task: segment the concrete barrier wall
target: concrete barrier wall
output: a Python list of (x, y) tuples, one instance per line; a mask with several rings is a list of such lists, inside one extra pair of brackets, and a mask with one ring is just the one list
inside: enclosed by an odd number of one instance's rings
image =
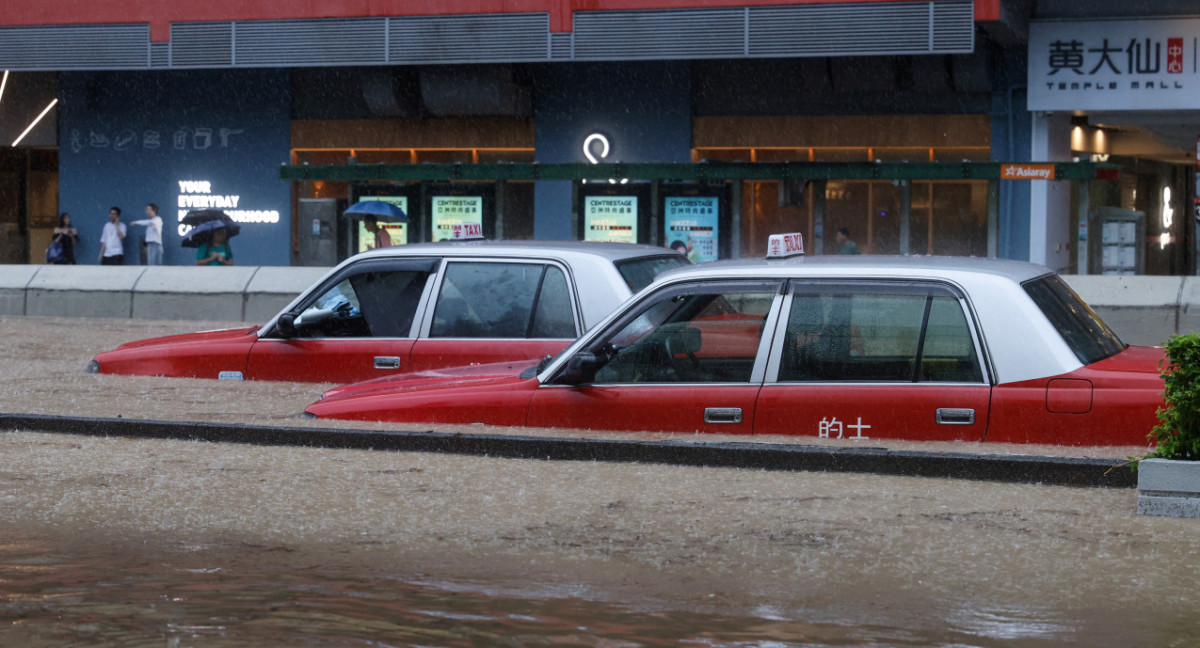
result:
[(60, 316), (264, 322), (276, 314), (304, 290), (321, 278), (330, 268), (294, 267), (78, 266), (42, 265), (0, 265), (0, 315)]
[(1131, 344), (1152, 345), (1163, 345), (1172, 335), (1200, 330), (1200, 277), (1063, 275), (1063, 279), (1077, 292), (1124, 341)]
[[(0, 315), (82, 316), (265, 322), (327, 272), (328, 268), (294, 267), (76, 266), (0, 265)], [(1063, 277), (1126, 342), (1137, 344), (1162, 344), (1173, 334), (1200, 330), (1200, 277), (1154, 276), (1067, 276)]]

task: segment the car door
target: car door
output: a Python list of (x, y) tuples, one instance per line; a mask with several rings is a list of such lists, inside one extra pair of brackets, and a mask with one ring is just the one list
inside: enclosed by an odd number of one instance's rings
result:
[(756, 406), (755, 434), (803, 435), (843, 439), (982, 440), (986, 429), (991, 388), (968, 306), (960, 291), (948, 285), (935, 283), (873, 281), (845, 282), (792, 280), (764, 384)]
[(350, 266), (318, 287), (293, 310), (295, 334), (285, 338), (278, 326), (256, 342), (251, 350), (247, 368), (248, 377), (254, 379), (349, 383), (410, 371), (409, 361), (414, 339), (415, 324), (420, 318), (430, 277), (439, 262), (435, 257), (405, 259), (370, 259)]
[(412, 370), (419, 371), (476, 364), (534, 359), (561, 351), (580, 334), (578, 309), (565, 268), (554, 262), (492, 259), (459, 259), (447, 261), (420, 337), (412, 348)]
[(658, 431), (663, 432), (748, 434), (753, 430), (754, 406), (765, 370), (766, 360), (764, 330), (773, 330), (782, 281), (739, 281), (697, 282), (667, 287), (642, 300), (592, 341), (580, 352), (597, 361), (592, 374), (580, 378), (565, 370), (538, 388), (531, 399), (528, 425), (538, 427)]

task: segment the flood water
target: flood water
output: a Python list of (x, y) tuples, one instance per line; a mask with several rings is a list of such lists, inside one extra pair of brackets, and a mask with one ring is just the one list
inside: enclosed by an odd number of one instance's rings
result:
[[(947, 602), (911, 615), (885, 605), (873, 612), (849, 612), (844, 596), (821, 599), (815, 607), (790, 609), (761, 603), (752, 609), (715, 605), (681, 605), (649, 596), (614, 597), (583, 584), (438, 578), (403, 566), (293, 564), (286, 548), (237, 544), (115, 547), (83, 538), (61, 539), (51, 533), (0, 531), (0, 646), (165, 646), (169, 648), (243, 646), (570, 646), (624, 647), (647, 646), (853, 646), (1038, 647), (1070, 643), (1089, 646), (1195, 646), (1194, 624), (1159, 626), (1156, 621), (1131, 614), (1107, 618), (1100, 609), (1084, 616), (1065, 615), (1049, 609), (986, 609), (965, 601)], [(871, 608), (871, 584), (863, 583), (863, 601)]]
[(886, 644), (927, 645), (884, 629), (857, 629), (831, 624), (810, 624), (772, 616), (741, 616), (643, 607), (646, 602), (613, 603), (594, 600), (582, 586), (553, 586), (475, 581), (439, 581), (399, 569), (368, 573), (361, 569), (317, 567), (285, 572), (264, 570), (263, 560), (231, 569), (208, 547), (189, 547), (170, 554), (154, 552), (126, 555), (94, 550), (47, 546), (48, 537), (9, 538), (0, 545), (0, 615), (11, 627), (0, 629), (3, 645), (112, 646), (244, 646), (255, 645), (380, 646), (570, 645), (603, 646), (882, 645)]

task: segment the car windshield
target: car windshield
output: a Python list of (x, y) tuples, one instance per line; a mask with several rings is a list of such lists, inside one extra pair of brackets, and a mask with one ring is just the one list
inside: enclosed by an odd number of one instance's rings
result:
[(683, 255), (673, 253), (668, 255), (645, 258), (640, 258), (617, 261), (615, 265), (632, 292), (636, 293), (651, 283), (662, 272), (686, 265), (690, 263)]
[(1023, 287), (1083, 364), (1088, 365), (1113, 356), (1127, 347), (1084, 301), (1058, 276), (1051, 274), (1023, 283)]

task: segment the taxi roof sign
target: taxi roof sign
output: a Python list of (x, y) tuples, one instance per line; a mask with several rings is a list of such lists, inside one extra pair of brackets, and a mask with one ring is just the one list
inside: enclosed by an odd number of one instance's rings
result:
[(766, 258), (785, 258), (804, 254), (804, 250), (803, 235), (801, 233), (773, 234), (768, 239)]
[(479, 240), (483, 239), (482, 226), (480, 223), (456, 223), (452, 225), (451, 240)]

